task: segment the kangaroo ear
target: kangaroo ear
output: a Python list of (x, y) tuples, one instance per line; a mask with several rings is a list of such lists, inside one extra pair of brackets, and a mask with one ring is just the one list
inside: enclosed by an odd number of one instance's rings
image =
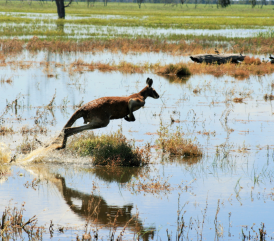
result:
[(151, 78), (147, 78), (146, 83), (149, 87), (151, 87), (153, 83), (153, 80)]

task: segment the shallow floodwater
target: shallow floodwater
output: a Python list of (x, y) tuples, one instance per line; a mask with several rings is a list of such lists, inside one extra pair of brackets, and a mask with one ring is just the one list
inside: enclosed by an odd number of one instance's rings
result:
[[(100, 26), (89, 24), (90, 25), (80, 24), (74, 24), (66, 23), (64, 24), (46, 23), (37, 20), (36, 24), (30, 23), (2, 23), (0, 24), (2, 31), (9, 31), (13, 33), (19, 38), (28, 39), (38, 35), (39, 39), (47, 36), (39, 36), (40, 32), (57, 31), (54, 35), (58, 35), (58, 32), (61, 33), (68, 38), (78, 38), (80, 39), (100, 37), (110, 38), (115, 37), (130, 36), (135, 38), (140, 37), (148, 37), (152, 36), (161, 38), (165, 38), (169, 35), (173, 35), (175, 34), (180, 35), (201, 36), (212, 36), (216, 37), (221, 36), (235, 38), (235, 37), (240, 38), (256, 37), (260, 34), (265, 34), (274, 32), (272, 27), (247, 29), (243, 28), (242, 29), (230, 28), (216, 29), (198, 29), (160, 28), (138, 27), (127, 27), (105, 26)], [(12, 36), (7, 36), (8, 39)], [(34, 33), (33, 35), (29, 33)]]
[[(274, 112), (271, 101), (265, 101), (263, 95), (273, 93), (273, 75), (260, 77), (254, 76), (244, 80), (238, 80), (228, 76), (217, 78), (210, 75), (193, 75), (186, 79), (179, 81), (171, 77), (165, 78), (150, 73), (125, 75), (118, 72), (106, 73), (97, 71), (69, 72), (69, 65), (75, 58), (51, 53), (47, 55), (41, 51), (40, 55), (28, 55), (27, 61), (22, 58), (18, 63), (0, 67), (1, 87), (0, 107), (1, 125), (13, 128), (15, 134), (0, 135), (0, 141), (8, 145), (13, 154), (17, 153), (16, 147), (25, 141), (26, 136), (20, 133), (23, 126), (27, 124), (29, 128), (42, 127), (46, 128), (47, 134), (28, 135), (29, 140), (35, 138), (47, 142), (60, 132), (65, 123), (75, 110), (74, 106), (82, 101), (87, 102), (103, 96), (125, 96), (139, 91), (144, 87), (147, 76), (153, 79), (153, 86), (160, 96), (159, 100), (148, 98), (145, 107), (135, 112), (136, 121), (114, 120), (107, 127), (95, 131), (95, 133), (108, 133), (121, 129), (127, 139), (135, 139), (135, 145), (142, 147), (148, 142), (153, 146), (158, 137), (157, 132), (161, 126), (166, 126), (171, 132), (180, 127), (186, 138), (190, 138), (203, 149), (203, 158), (190, 159), (166, 156), (153, 148), (150, 166), (143, 168), (126, 168), (108, 169), (104, 167), (92, 167), (90, 158), (76, 158), (68, 154), (61, 155), (58, 151), (50, 153), (43, 163), (26, 165), (14, 164), (9, 167), (8, 175), (1, 178), (0, 191), (0, 215), (7, 206), (19, 206), (25, 201), (24, 219), (37, 215), (38, 223), (48, 229), (51, 221), (55, 225), (52, 240), (74, 240), (85, 232), (85, 225), (88, 221), (88, 232), (97, 229), (100, 237), (104, 240), (110, 237), (109, 217), (114, 217), (120, 208), (120, 215), (117, 219), (117, 237), (129, 220), (137, 214), (134, 223), (130, 222), (126, 229), (124, 240), (136, 239), (138, 233), (145, 240), (168, 240), (167, 233), (175, 240), (180, 222), (184, 221), (183, 234), (184, 240), (238, 240), (250, 233), (251, 239), (255, 239), (264, 224), (268, 239), (273, 238), (272, 212), (273, 200), (273, 173), (274, 157), (273, 146)], [(89, 202), (96, 203), (100, 211), (96, 217), (88, 215), (87, 207)], [(44, 108), (52, 99), (56, 92), (52, 112)], [(232, 102), (235, 97), (244, 97), (243, 103)], [(151, 188), (155, 182), (159, 182), (162, 189)], [(49, 240), (51, 235), (47, 232), (42, 238)], [(59, 232), (57, 227), (66, 227), (64, 233)], [(83, 125), (83, 121), (79, 119), (75, 125)], [(49, 65), (45, 66), (44, 61), (49, 61)], [(17, 98), (17, 106), (13, 103)]]

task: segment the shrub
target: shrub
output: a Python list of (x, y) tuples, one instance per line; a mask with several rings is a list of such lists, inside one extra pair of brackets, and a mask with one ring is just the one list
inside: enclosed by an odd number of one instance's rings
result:
[(174, 65), (175, 64), (170, 64), (161, 68), (159, 71), (159, 74), (166, 75), (171, 75), (184, 76), (191, 75), (191, 73), (189, 69), (185, 64), (180, 64), (181, 63)]
[(93, 165), (125, 166), (142, 166), (148, 163), (149, 151), (149, 147), (145, 149), (134, 148), (134, 146), (127, 141), (124, 135), (119, 130), (118, 132), (107, 135), (96, 136), (93, 132), (91, 134), (81, 135), (80, 137), (76, 137), (67, 145), (68, 149), (77, 153), (81, 156), (93, 156)]
[(156, 142), (158, 146), (163, 152), (167, 152), (171, 155), (175, 155), (189, 157), (202, 156), (202, 152), (199, 147), (195, 144), (194, 144), (192, 140), (183, 138), (183, 134), (180, 128), (178, 127), (175, 133), (170, 133), (167, 127), (161, 126), (159, 131), (158, 132), (159, 137), (156, 141)]
[(251, 64), (260, 65), (261, 64), (261, 60), (258, 58), (246, 56), (244, 59), (243, 63), (247, 64)]

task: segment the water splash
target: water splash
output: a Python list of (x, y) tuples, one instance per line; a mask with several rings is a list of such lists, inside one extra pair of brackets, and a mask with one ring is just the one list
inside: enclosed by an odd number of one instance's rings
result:
[(10, 163), (11, 159), (11, 152), (9, 148), (3, 143), (0, 143), (0, 165)]
[(27, 164), (31, 162), (39, 162), (45, 159), (49, 154), (49, 153), (57, 148), (57, 145), (49, 145), (51, 146), (44, 148), (46, 147), (41, 147), (37, 149), (26, 155), (22, 156), (19, 157), (16, 161), (16, 163), (25, 164)]

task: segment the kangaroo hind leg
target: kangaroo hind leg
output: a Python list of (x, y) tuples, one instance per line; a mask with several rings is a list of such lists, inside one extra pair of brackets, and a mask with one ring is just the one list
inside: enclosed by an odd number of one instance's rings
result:
[(61, 147), (56, 148), (59, 149), (64, 149), (66, 146), (67, 138), (75, 134), (82, 132), (82, 131), (96, 129), (106, 127), (109, 123), (109, 118), (107, 118), (102, 120), (102, 118), (100, 121), (96, 120), (96, 122), (90, 122), (89, 124), (78, 127), (73, 127), (65, 128), (63, 131), (64, 135), (63, 137), (63, 141)]

